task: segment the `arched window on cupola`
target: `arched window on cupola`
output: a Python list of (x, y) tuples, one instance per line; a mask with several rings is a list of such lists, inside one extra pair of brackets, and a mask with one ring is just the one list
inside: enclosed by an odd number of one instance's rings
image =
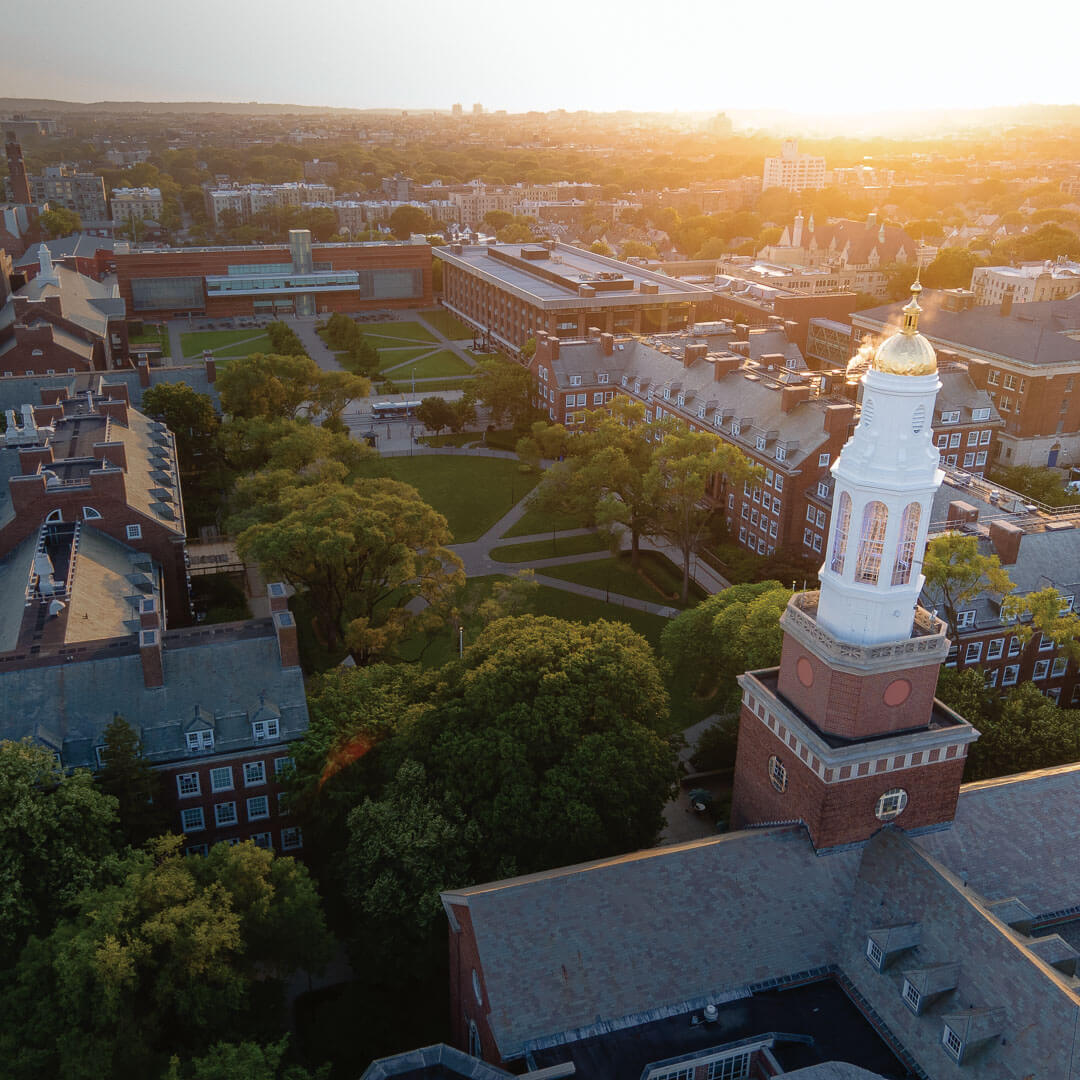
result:
[(884, 503), (876, 500), (866, 504), (863, 515), (854, 579), (857, 582), (877, 585), (879, 576), (888, 518), (888, 510)]
[(852, 501), (849, 493), (845, 491), (841, 493), (837, 509), (830, 568), (832, 572), (839, 575), (843, 575), (852, 508)]
[(901, 522), (899, 538), (892, 576), (892, 585), (906, 585), (910, 580), (912, 566), (921, 517), (921, 505), (917, 502), (912, 502), (905, 508)]

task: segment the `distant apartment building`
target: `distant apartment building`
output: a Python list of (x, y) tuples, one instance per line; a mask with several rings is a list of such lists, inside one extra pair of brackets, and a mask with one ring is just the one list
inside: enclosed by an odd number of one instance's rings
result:
[(695, 305), (708, 305), (710, 294), (701, 287), (553, 241), (543, 243), (472, 245), (454, 244), (434, 249), (433, 255), (443, 263), (443, 304), (476, 329), (477, 333), (513, 353), (541, 332), (558, 337), (581, 337), (593, 325), (608, 333), (660, 332), (683, 328), (695, 320)]
[(13, 132), (17, 137), (50, 135), (58, 133), (58, 121), (51, 119), (27, 117), (23, 114), (16, 114), (11, 117), (0, 119), (0, 129)]
[(412, 190), (415, 184), (415, 180), (396, 172), (392, 177), (382, 177), (380, 185), (382, 193), (386, 200), (400, 202), (408, 202), (412, 197)]
[(163, 198), (159, 188), (147, 187), (137, 188), (114, 188), (111, 192), (111, 201), (112, 217), (115, 222), (129, 222), (133, 220), (159, 221), (163, 210)]
[(308, 183), (304, 182), (273, 185), (254, 184), (212, 188), (206, 191), (207, 212), (212, 218), (216, 227), (221, 227), (227, 219), (224, 215), (231, 215), (235, 223), (241, 224), (248, 223), (254, 215), (266, 211), (290, 207), (299, 208), (305, 203), (329, 203), (335, 200), (335, 188), (323, 183)]
[[(1002, 466), (1062, 466), (1080, 464), (1080, 296), (1067, 300), (1032, 302), (1016, 306), (976, 306), (970, 289), (926, 293), (920, 331), (940, 353), (949, 353), (965, 364), (974, 385), (986, 391), (1005, 422), (995, 441), (992, 463)], [(855, 330), (883, 336), (900, 322), (900, 303), (855, 312), (850, 319)]]
[(427, 244), (355, 243), (313, 244), (309, 230), (290, 230), (290, 244), (162, 249), (134, 252), (119, 243), (116, 248), (117, 286), (132, 318), (166, 318), (189, 314), (222, 315), (312, 315), (325, 312), (357, 312), (366, 310), (411, 307), (431, 303), (431, 249)]
[(1080, 196), (1080, 174), (1061, 181), (1059, 186), (1062, 193), (1074, 196)]
[(455, 192), (450, 194), (449, 198), (458, 208), (459, 219), (462, 224), (472, 227), (479, 225), (487, 213), (494, 211), (515, 212), (522, 198), (521, 192), (513, 190), (488, 190), (482, 186), (467, 194)]
[(824, 188), (826, 180), (826, 166), (824, 157), (798, 152), (798, 140), (787, 140), (782, 144), (781, 155), (774, 157), (767, 157), (764, 162), (764, 169), (761, 187), (762, 191), (777, 187), (796, 193), (805, 190), (818, 190)]
[(38, 204), (49, 203), (51, 209), (64, 208), (77, 212), (85, 223), (99, 223), (109, 219), (103, 177), (94, 174), (80, 172), (74, 165), (45, 166), (43, 172), (30, 177), (31, 201)]
[(16, 257), (21, 256), (26, 250), (31, 229), (38, 216), (39, 208), (31, 204), (17, 203), (0, 203), (0, 249), (5, 250), (9, 256)]
[(338, 162), (316, 159), (304, 162), (303, 169), (304, 180), (308, 182), (325, 182), (333, 180), (339, 172)]
[(976, 267), (972, 272), (971, 289), (975, 296), (975, 303), (980, 306), (1051, 301), (1068, 298), (1080, 293), (1080, 264), (1061, 255), (1056, 261), (1025, 262), (1017, 266)]

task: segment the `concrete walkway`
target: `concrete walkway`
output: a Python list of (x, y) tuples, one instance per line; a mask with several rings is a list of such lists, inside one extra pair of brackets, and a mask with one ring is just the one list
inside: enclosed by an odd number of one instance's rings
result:
[(307, 353), (317, 364), (321, 369), (329, 371), (341, 371), (345, 370), (336, 357), (334, 353), (325, 343), (315, 330), (316, 318), (310, 317), (284, 316), (282, 321), (292, 328), (300, 339)]

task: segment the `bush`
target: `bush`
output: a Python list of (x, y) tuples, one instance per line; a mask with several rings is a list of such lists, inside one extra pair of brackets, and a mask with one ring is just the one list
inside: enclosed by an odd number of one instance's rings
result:
[(711, 772), (733, 768), (735, 763), (738, 731), (738, 717), (727, 717), (721, 719), (702, 733), (690, 761), (695, 772)]

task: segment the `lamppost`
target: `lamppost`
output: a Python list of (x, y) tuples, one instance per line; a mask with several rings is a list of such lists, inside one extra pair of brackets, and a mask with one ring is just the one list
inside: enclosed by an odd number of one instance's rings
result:
[(459, 658), (463, 658), (463, 640), (464, 628), (462, 624), (459, 624), (458, 630), (459, 632)]

